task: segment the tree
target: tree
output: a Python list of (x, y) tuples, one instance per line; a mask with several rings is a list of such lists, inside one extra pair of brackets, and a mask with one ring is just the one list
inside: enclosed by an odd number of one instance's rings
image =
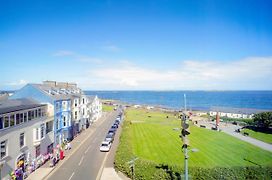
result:
[(253, 116), (253, 119), (256, 124), (257, 122), (257, 125), (261, 127), (268, 128), (271, 126), (272, 126), (272, 112), (261, 112), (263, 113), (258, 113)]

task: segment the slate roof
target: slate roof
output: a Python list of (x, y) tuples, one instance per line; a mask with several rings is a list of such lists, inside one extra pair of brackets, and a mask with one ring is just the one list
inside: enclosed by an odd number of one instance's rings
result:
[(0, 102), (0, 114), (3, 114), (17, 111), (29, 109), (37, 107), (46, 106), (46, 104), (41, 104), (36, 101), (32, 99), (23, 98), (21, 99), (10, 99), (3, 101)]
[(30, 84), (35, 87), (41, 91), (46, 95), (55, 100), (66, 99), (71, 99), (76, 97), (80, 97), (82, 94), (82, 93), (81, 89), (77, 88), (73, 88), (67, 87), (66, 88), (60, 87), (57, 86), (53, 87), (49, 85), (43, 84)]

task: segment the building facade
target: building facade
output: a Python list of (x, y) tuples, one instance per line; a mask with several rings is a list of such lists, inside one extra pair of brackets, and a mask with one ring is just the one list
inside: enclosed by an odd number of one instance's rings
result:
[(43, 155), (48, 154), (52, 150), (54, 141), (53, 124), (53, 116), (49, 116), (47, 104), (41, 104), (36, 101), (28, 99), (18, 99), (14, 100), (8, 100), (1, 102), (0, 109), (0, 148), (1, 153), (0, 158), (0, 179), (10, 179), (10, 173), (19, 168), (21, 168), (23, 172), (27, 172), (27, 170), (32, 164), (36, 164)]

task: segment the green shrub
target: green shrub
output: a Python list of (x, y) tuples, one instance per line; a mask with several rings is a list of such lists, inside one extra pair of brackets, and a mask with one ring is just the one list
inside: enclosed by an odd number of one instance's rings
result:
[[(216, 167), (212, 168), (192, 167), (189, 168), (189, 175), (190, 179), (208, 180), (219, 179), (225, 180), (254, 179), (260, 179), (264, 180), (272, 179), (272, 166), (251, 166), (249, 167)], [(151, 179), (158, 180), (158, 179), (175, 180), (184, 179), (184, 171), (183, 166), (163, 164), (156, 163), (156, 162), (140, 158), (135, 161), (135, 179), (143, 180), (147, 179), (147, 180)], [(122, 133), (120, 137), (120, 142), (116, 153), (115, 160), (115, 166), (116, 170), (120, 171), (132, 179), (132, 172), (129, 166), (128, 162), (135, 158), (135, 157), (132, 151), (132, 146), (131, 139), (132, 135), (130, 130), (131, 130), (131, 121), (124, 121)]]

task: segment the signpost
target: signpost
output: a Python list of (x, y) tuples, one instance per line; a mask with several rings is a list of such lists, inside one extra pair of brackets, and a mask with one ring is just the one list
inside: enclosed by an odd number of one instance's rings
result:
[(135, 161), (139, 158), (137, 157), (128, 162), (130, 169), (131, 167), (132, 175), (132, 180), (136, 179), (135, 178)]

